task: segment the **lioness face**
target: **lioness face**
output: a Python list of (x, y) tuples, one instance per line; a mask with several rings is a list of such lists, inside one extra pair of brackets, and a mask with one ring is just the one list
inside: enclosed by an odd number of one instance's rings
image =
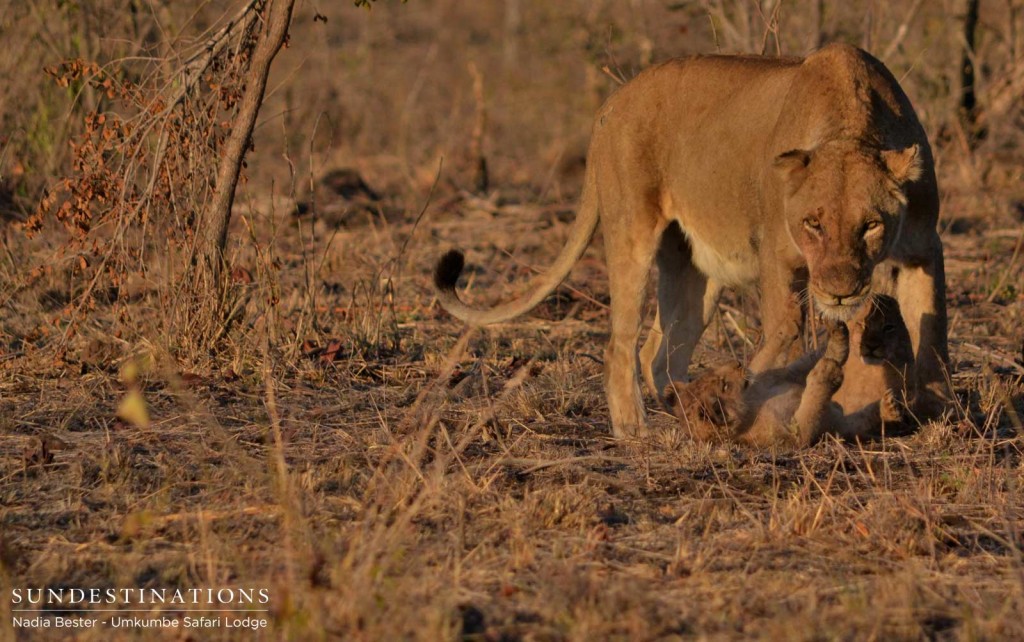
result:
[(823, 314), (831, 318), (846, 321), (853, 317), (870, 295), (871, 277), (875, 266), (886, 257), (899, 235), (907, 203), (902, 187), (918, 175), (917, 146), (897, 151), (884, 151), (874, 156), (857, 147), (831, 146), (808, 152), (797, 150), (781, 154), (774, 163), (782, 181), (786, 223), (790, 237), (806, 260), (809, 276), (808, 291)]

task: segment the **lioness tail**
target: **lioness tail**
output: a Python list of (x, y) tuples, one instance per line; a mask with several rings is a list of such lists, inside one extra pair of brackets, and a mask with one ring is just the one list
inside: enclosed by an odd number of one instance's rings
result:
[(595, 181), (592, 168), (588, 166), (580, 207), (565, 246), (550, 268), (531, 282), (529, 292), (512, 300), (487, 309), (474, 308), (466, 304), (458, 297), (455, 288), (465, 264), (463, 253), (457, 250), (450, 250), (435, 264), (434, 283), (440, 303), (454, 317), (474, 325), (484, 325), (506, 321), (529, 311), (551, 294), (566, 277), (585, 251), (596, 229), (599, 217)]

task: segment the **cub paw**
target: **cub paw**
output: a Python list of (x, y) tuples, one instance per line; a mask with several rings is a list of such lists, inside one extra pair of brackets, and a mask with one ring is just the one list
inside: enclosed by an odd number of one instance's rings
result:
[(849, 336), (849, 330), (844, 322), (826, 322), (829, 334), (828, 342), (823, 357), (826, 360), (833, 361), (841, 365), (848, 360), (850, 343)]
[(829, 394), (833, 393), (841, 387), (844, 377), (843, 363), (833, 358), (826, 354), (819, 362), (809, 377), (808, 384), (813, 381), (823, 386), (828, 390)]
[(905, 411), (903, 403), (899, 399), (893, 390), (886, 390), (880, 401), (879, 410), (882, 421), (886, 423), (895, 423), (902, 422), (905, 418)]

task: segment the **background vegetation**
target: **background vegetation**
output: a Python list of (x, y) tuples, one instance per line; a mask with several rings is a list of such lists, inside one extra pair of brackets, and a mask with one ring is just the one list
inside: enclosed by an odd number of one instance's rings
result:
[[(263, 22), (262, 4), (115, 0), (0, 3), (0, 329), (0, 585), (117, 587), (270, 586), (273, 638), (643, 639), (680, 637), (1004, 639), (1023, 636), (1024, 585), (1021, 420), (1024, 415), (1024, 105), (1024, 4), (1018, 0), (859, 0), (841, 3), (813, 0), (378, 2), (370, 10), (347, 3), (297, 1), (287, 42), (276, 58), (237, 190), (222, 270), (203, 270), (205, 217), (216, 195), (218, 168), (241, 106)], [(465, 330), (435, 306), (428, 279), (432, 262), (449, 246), (469, 250), (468, 296), (480, 302), (506, 296), (556, 255), (574, 213), (591, 116), (608, 92), (651, 62), (702, 51), (801, 55), (834, 40), (862, 45), (880, 57), (903, 82), (934, 144), (940, 177), (956, 408), (915, 434), (863, 445), (829, 442), (796, 454), (694, 445), (677, 436), (668, 415), (655, 415), (658, 435), (650, 444), (610, 441), (599, 363), (607, 330), (607, 287), (598, 242), (558, 293), (529, 318), (482, 331)], [(756, 295), (731, 294), (704, 339), (693, 368), (748, 355), (759, 339)], [(11, 635), (9, 603), (1, 600), (0, 629)]]

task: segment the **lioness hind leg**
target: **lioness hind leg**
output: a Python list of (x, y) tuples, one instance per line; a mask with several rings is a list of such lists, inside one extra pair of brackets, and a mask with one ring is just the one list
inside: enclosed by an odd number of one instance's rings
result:
[[(605, 360), (605, 387), (613, 433), (618, 439), (639, 436), (646, 432), (646, 417), (639, 385), (637, 344), (642, 320), (642, 307), (650, 269), (654, 257), (656, 233), (654, 225), (629, 227), (611, 217), (605, 219), (605, 245), (609, 277), (611, 332)], [(630, 218), (637, 223), (641, 221)]]
[(690, 247), (678, 225), (671, 223), (662, 234), (657, 253), (658, 277), (657, 290), (658, 308), (654, 324), (640, 353), (641, 366), (646, 384), (655, 396), (664, 391), (670, 381), (686, 381), (690, 359), (701, 335), (709, 322), (717, 304), (721, 290), (720, 286), (706, 278), (692, 262)]

